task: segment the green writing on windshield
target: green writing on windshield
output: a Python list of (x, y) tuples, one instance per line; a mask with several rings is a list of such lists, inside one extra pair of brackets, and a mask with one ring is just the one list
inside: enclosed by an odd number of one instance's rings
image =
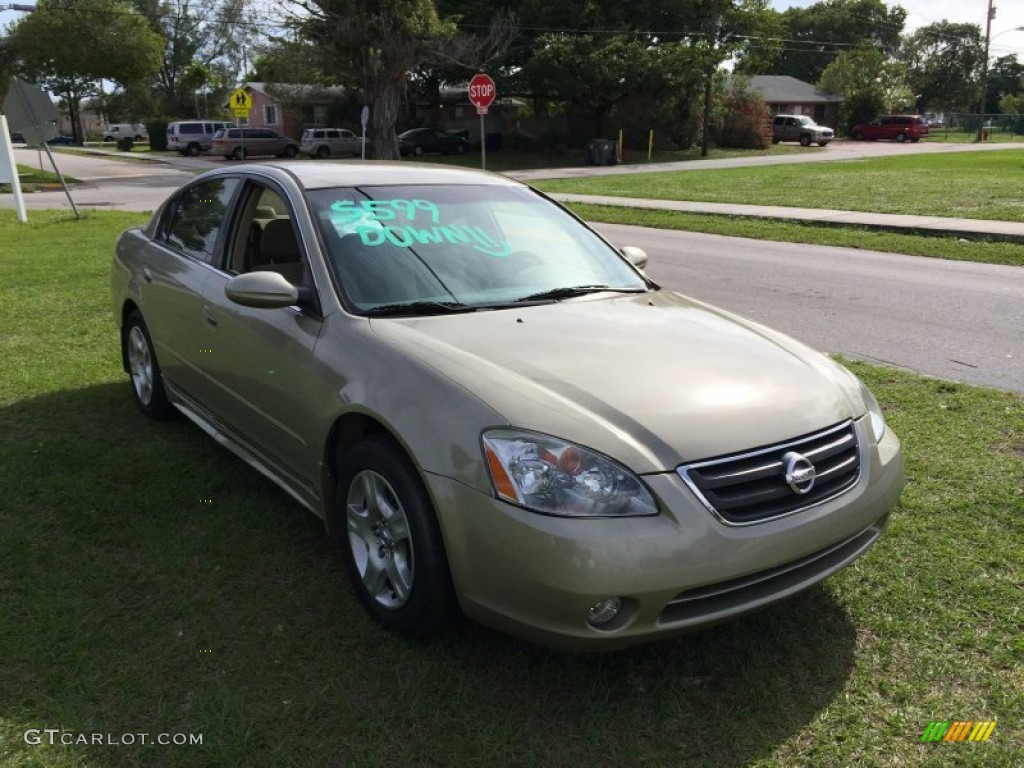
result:
[(491, 237), (480, 227), (467, 225), (437, 226), (427, 228), (359, 225), (355, 230), (363, 244), (369, 246), (377, 246), (387, 243), (400, 247), (410, 248), (418, 244), (439, 244), (443, 243), (471, 245), (474, 249), (493, 257), (503, 257), (511, 254), (511, 246), (506, 242), (500, 242)]
[(441, 222), (441, 211), (437, 204), (424, 199), (393, 199), (389, 200), (339, 200), (331, 204), (328, 216), (339, 236), (357, 233), (363, 245), (374, 247), (387, 243), (402, 248), (412, 248), (422, 245), (465, 245), (489, 256), (502, 257), (510, 255), (512, 250), (508, 242), (496, 240), (479, 226)]

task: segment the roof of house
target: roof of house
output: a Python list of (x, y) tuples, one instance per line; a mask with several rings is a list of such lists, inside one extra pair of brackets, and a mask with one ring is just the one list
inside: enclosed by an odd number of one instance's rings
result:
[(813, 85), (789, 76), (764, 75), (750, 77), (750, 85), (752, 89), (760, 93), (765, 102), (770, 103), (805, 104), (819, 104), (840, 103), (844, 101), (843, 97), (817, 88)]
[(341, 86), (324, 86), (309, 84), (276, 83), (256, 82), (246, 82), (244, 87), (263, 94), (276, 101), (287, 100), (296, 102), (339, 97), (345, 95), (345, 89)]

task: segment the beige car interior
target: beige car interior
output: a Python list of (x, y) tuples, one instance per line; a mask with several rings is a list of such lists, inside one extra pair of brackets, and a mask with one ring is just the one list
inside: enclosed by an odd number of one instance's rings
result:
[(266, 187), (254, 187), (244, 205), (238, 232), (248, 234), (236, 238), (230, 261), (231, 270), (238, 273), (257, 271), (271, 271), (279, 273), (296, 286), (306, 285), (306, 272), (294, 225), (291, 220), (288, 207), (276, 192)]

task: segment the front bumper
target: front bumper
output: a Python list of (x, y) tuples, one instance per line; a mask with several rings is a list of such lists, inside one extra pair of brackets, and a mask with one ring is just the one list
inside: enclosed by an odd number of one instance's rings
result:
[[(426, 480), (440, 517), (454, 583), (463, 611), (471, 618), (534, 642), (566, 650), (609, 650), (681, 633), (748, 613), (807, 588), (851, 563), (878, 539), (905, 483), (899, 441), (889, 429), (880, 444), (864, 450), (861, 480), (844, 495), (791, 516), (744, 527), (729, 527), (716, 520), (673, 471), (644, 477), (662, 512), (653, 518), (593, 519), (547, 517), (518, 508), (445, 477), (428, 475)], [(625, 613), (604, 629), (593, 628), (586, 620), (588, 607), (613, 596), (624, 598)], [(862, 446), (868, 439), (864, 419), (856, 423)]]

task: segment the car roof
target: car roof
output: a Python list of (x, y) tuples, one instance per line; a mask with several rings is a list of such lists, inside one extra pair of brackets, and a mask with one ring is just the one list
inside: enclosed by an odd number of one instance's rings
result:
[[(330, 164), (308, 161), (280, 162), (261, 166), (262, 171), (271, 168), (283, 169), (293, 175), (305, 189), (314, 189), (354, 185), (427, 184), (480, 184), (502, 186), (525, 186), (521, 182), (498, 175), (471, 169), (425, 163), (369, 161), (352, 161), (341, 164)], [(235, 169), (244, 170), (244, 166)]]

